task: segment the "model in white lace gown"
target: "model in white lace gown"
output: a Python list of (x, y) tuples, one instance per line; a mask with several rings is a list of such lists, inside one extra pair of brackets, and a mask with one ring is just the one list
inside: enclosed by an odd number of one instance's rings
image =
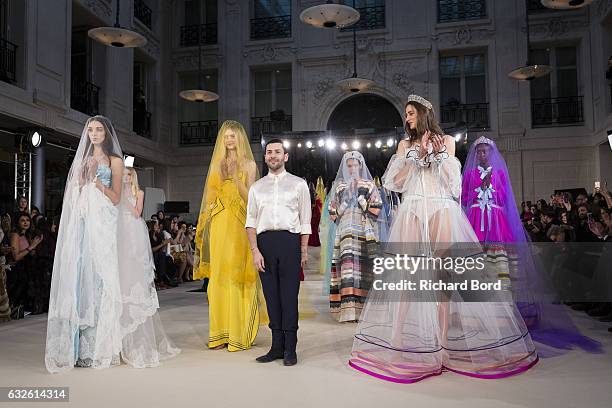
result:
[[(75, 366), (103, 368), (120, 363), (121, 358), (137, 367), (155, 365), (150, 356), (159, 359), (157, 353), (142, 347), (152, 342), (147, 331), (142, 328), (155, 311), (147, 302), (146, 289), (139, 288), (138, 283), (150, 278), (143, 272), (149, 265), (144, 257), (135, 262), (140, 265), (141, 276), (131, 280), (130, 264), (125, 254), (119, 257), (119, 249), (132, 245), (125, 231), (132, 231), (124, 214), (130, 210), (122, 196), (123, 159), (121, 150), (111, 122), (103, 116), (94, 116), (86, 122), (76, 154), (67, 178), (53, 269), (48, 319), (45, 359), (46, 368), (53, 373), (68, 370)], [(161, 348), (162, 355), (168, 354)]]
[(159, 307), (157, 293), (154, 282), (154, 262), (146, 225), (141, 216), (143, 207), (144, 193), (139, 187), (136, 171), (132, 168), (125, 168), (124, 173), (122, 198), (125, 202), (119, 215), (118, 233), (125, 244), (118, 247), (119, 275), (122, 299), (122, 311), (120, 322), (122, 341), (121, 358), (133, 367), (140, 368), (157, 366), (161, 360), (177, 355), (180, 351), (167, 337), (157, 311)]
[[(355, 336), (350, 364), (354, 368), (376, 377), (395, 382), (411, 383), (433, 375), (441, 374), (444, 369), (479, 378), (497, 378), (522, 372), (537, 362), (538, 357), (526, 327), (513, 302), (497, 301), (463, 301), (461, 293), (394, 291), (370, 290)], [(391, 226), (386, 251), (416, 257), (443, 257), (460, 243), (465, 243), (473, 253), (481, 252), (478, 239), (458, 203), (461, 192), (460, 162), (454, 157), (454, 138), (444, 135), (436, 122), (431, 104), (422, 97), (411, 95), (406, 105), (406, 128), (411, 140), (402, 141), (397, 152), (391, 159), (383, 179), (384, 187), (402, 194), (401, 202)], [(415, 276), (437, 280), (445, 271), (417, 268)], [(396, 277), (404, 277), (401, 272), (390, 271), (391, 280), (397, 283)]]

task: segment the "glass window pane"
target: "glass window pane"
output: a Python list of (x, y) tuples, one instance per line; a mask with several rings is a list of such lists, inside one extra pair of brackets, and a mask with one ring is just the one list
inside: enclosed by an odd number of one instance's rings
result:
[(464, 73), (466, 76), (475, 75), (483, 75), (485, 72), (485, 59), (483, 54), (476, 55), (466, 55), (464, 58)]
[(461, 103), (461, 85), (460, 78), (443, 78), (440, 83), (441, 89), (441, 104), (446, 105), (455, 103), (457, 104)]
[(486, 103), (487, 101), (485, 75), (479, 76), (471, 76), (465, 78), (466, 94), (466, 99), (465, 103), (469, 104), (482, 103)]
[(547, 76), (543, 77), (537, 78), (530, 82), (531, 86), (531, 95), (532, 99), (545, 98), (551, 98), (551, 91), (550, 78)]
[(441, 78), (449, 78), (456, 77), (460, 76), (460, 64), (459, 57), (452, 56), (450, 57), (440, 57), (440, 74)]
[(550, 63), (550, 50), (548, 49), (532, 49), (530, 53), (530, 63), (535, 64), (540, 64), (549, 65)]
[(272, 110), (272, 93), (269, 91), (255, 91), (255, 116), (269, 116), (269, 114)]
[(291, 0), (255, 0), (254, 9), (254, 18), (262, 18), (280, 16), (291, 15)]
[(275, 109), (281, 109), (287, 114), (291, 114), (292, 110), (292, 95), (291, 90), (277, 90), (276, 95), (276, 105)]
[(272, 76), (270, 71), (255, 71), (254, 74), (254, 86), (256, 91), (263, 90), (271, 90), (272, 86)]
[(276, 85), (277, 89), (291, 89), (291, 70), (289, 69), (281, 69), (275, 71), (276, 79)]
[(578, 96), (577, 75), (577, 71), (574, 69), (563, 69), (557, 71), (557, 89), (558, 97), (571, 96)]
[(576, 47), (560, 47), (556, 49), (556, 67), (571, 66), (576, 66)]

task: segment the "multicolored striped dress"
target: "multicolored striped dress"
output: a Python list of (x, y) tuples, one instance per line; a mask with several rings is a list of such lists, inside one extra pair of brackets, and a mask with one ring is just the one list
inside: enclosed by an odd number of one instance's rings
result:
[(359, 179), (349, 183), (340, 182), (335, 185), (334, 196), (329, 202), (328, 209), (330, 216), (336, 216), (336, 231), (332, 256), (330, 288), (330, 308), (332, 316), (339, 322), (356, 321), (358, 320), (373, 279), (372, 274), (373, 257), (377, 255), (380, 242), (377, 215), (382, 208), (382, 202), (379, 191), (373, 181)]

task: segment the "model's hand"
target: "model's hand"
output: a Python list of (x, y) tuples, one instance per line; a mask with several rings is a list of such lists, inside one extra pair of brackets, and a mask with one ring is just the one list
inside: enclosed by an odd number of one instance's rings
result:
[(419, 158), (422, 158), (426, 156), (428, 152), (428, 148), (427, 148), (430, 141), (430, 132), (426, 131), (423, 136), (421, 140), (420, 148), (419, 153)]
[(259, 272), (265, 272), (265, 265), (263, 256), (260, 251), (256, 247), (252, 252), (253, 256), (253, 260), (256, 268)]
[(438, 153), (444, 149), (444, 141), (442, 136), (435, 134), (431, 136), (430, 137), (432, 144), (434, 153)]
[(95, 181), (95, 185), (97, 189), (99, 189), (102, 193), (104, 188), (105, 187), (100, 180), (96, 179)]
[(308, 255), (307, 248), (302, 248), (301, 253), (301, 267), (304, 268), (308, 261)]

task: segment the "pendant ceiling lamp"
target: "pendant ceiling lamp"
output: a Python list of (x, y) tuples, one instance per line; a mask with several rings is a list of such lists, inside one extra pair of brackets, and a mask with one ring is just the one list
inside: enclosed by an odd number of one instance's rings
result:
[[(343, 79), (337, 82), (337, 85), (341, 88), (346, 92), (357, 93), (364, 91), (370, 88), (374, 85), (374, 81), (365, 78), (357, 77), (357, 58), (356, 35), (356, 29), (353, 25), (352, 32), (353, 30), (353, 74), (351, 77)], [(353, 0), (353, 6), (355, 5), (355, 1)]]
[(360, 18), (360, 14), (355, 8), (341, 4), (336, 4), (329, 0), (324, 4), (310, 7), (304, 10), (300, 15), (300, 20), (305, 23), (320, 28), (343, 28), (355, 24)]
[(116, 15), (116, 19), (114, 27), (100, 27), (91, 29), (87, 32), (89, 37), (105, 45), (120, 48), (132, 48), (145, 46), (147, 42), (146, 38), (137, 32), (127, 29), (121, 27), (119, 23), (120, 5), (120, 0), (117, 0)]
[(565, 10), (569, 10), (581, 8), (591, 4), (593, 0), (541, 0), (541, 4), (546, 7), (552, 9)]
[[(200, 17), (198, 27), (198, 88), (196, 89), (184, 90), (179, 93), (180, 97), (186, 100), (199, 103), (206, 102), (211, 102), (215, 101), (219, 99), (219, 95), (214, 92), (210, 91), (204, 89), (202, 85), (202, 69), (201, 54), (202, 56), (201, 47), (202, 40), (201, 35), (202, 26), (201, 19), (201, 7), (200, 9)], [(199, 4), (201, 5), (201, 0), (200, 0)]]
[(508, 74), (509, 77), (516, 80), (528, 81), (548, 75), (552, 72), (552, 66), (541, 64), (531, 64), (529, 59), (530, 55), (530, 32), (528, 14), (529, 16), (529, 8), (526, 0), (525, 16), (527, 43), (527, 61), (525, 66), (517, 68)]

